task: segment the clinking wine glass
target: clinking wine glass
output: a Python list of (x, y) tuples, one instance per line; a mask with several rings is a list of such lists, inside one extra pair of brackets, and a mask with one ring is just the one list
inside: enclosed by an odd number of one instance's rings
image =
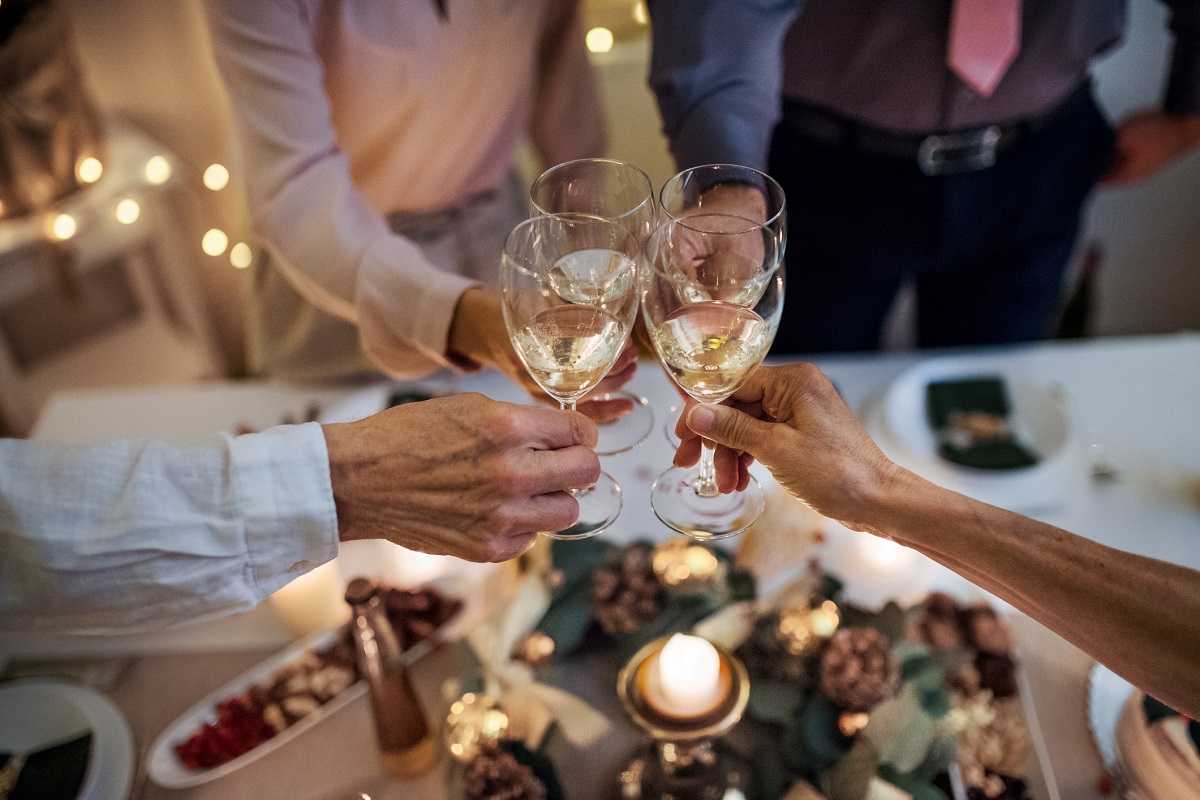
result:
[[(787, 214), (785, 193), (780, 185), (768, 175), (749, 167), (729, 164), (709, 164), (683, 170), (665, 184), (659, 194), (659, 207), (665, 219), (685, 219), (690, 216), (705, 214), (730, 213), (760, 222), (773, 233), (778, 243), (778, 257), (782, 260), (786, 242)], [(681, 442), (676, 434), (677, 413), (685, 406), (682, 401), (670, 406), (668, 417), (662, 427), (665, 438), (673, 448), (677, 448)]]
[[(500, 275), (504, 317), (513, 346), (533, 379), (566, 410), (574, 410), (576, 402), (599, 384), (621, 354), (635, 319), (638, 302), (636, 264), (639, 254), (637, 239), (622, 225), (589, 215), (551, 216), (541, 215), (519, 224), (507, 238)], [(573, 492), (580, 506), (580, 518), (570, 529), (544, 534), (559, 539), (578, 539), (595, 535), (611, 525), (621, 510), (621, 489), (612, 477), (603, 472), (594, 486)]]
[[(643, 171), (623, 161), (600, 158), (590, 158), (565, 162), (547, 170), (531, 185), (530, 196), (532, 213), (543, 215), (563, 215), (586, 214), (622, 224), (632, 233), (640, 249), (655, 226), (657, 213), (652, 184)], [(630, 413), (599, 426), (599, 439), (596, 452), (601, 455), (612, 455), (632, 449), (646, 440), (654, 426), (654, 415), (645, 397), (623, 390), (614, 394), (632, 401), (633, 409)]]
[[(664, 223), (649, 239), (640, 278), (643, 316), (659, 359), (676, 384), (697, 402), (714, 406), (731, 396), (766, 356), (778, 328), (784, 297), (783, 266), (777, 234), (758, 222), (727, 214), (699, 214)], [(656, 480), (650, 498), (658, 519), (677, 531), (700, 541), (724, 538), (742, 533), (762, 514), (763, 491), (752, 476), (747, 490), (723, 495), (717, 490), (713, 444), (705, 439), (697, 467), (668, 469)]]

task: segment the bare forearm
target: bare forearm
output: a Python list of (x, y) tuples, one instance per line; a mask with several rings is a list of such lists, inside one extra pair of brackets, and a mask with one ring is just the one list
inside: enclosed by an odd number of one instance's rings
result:
[(929, 483), (908, 473), (900, 473), (885, 491), (872, 520), (871, 529), (930, 556), (1033, 617), (1148, 692), (1188, 714), (1200, 714), (1200, 666), (1195, 658), (1200, 642), (1200, 572), (1113, 549), (1055, 527), (971, 499)]

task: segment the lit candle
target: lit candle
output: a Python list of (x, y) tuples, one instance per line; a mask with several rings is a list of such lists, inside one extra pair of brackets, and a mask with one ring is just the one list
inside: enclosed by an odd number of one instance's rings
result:
[(697, 717), (712, 711), (723, 701), (728, 690), (727, 681), (722, 681), (721, 658), (715, 647), (704, 638), (676, 633), (666, 643), (656, 658), (646, 661), (649, 672), (646, 684), (646, 700), (656, 710), (670, 716), (685, 718)]
[(884, 539), (873, 536), (859, 538), (857, 545), (863, 560), (869, 568), (878, 573), (892, 575), (903, 572), (910, 568), (915, 559), (914, 552), (889, 539)]

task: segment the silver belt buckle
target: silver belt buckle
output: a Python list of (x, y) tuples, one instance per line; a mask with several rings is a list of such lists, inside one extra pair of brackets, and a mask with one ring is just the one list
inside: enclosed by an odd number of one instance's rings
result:
[(970, 172), (988, 168), (995, 164), (998, 144), (1001, 137), (1001, 129), (995, 125), (979, 130), (927, 136), (920, 144), (917, 157), (919, 167), (925, 175), (935, 176)]

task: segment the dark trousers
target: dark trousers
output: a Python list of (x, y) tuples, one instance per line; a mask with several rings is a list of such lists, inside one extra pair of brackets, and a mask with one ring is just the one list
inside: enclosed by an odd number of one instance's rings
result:
[(903, 281), (916, 283), (918, 340), (922, 347), (1011, 343), (1039, 339), (1049, 332), (1060, 303), (1064, 273), (1078, 234), (1083, 204), (1108, 162), (1114, 141), (1111, 129), (1089, 95), (1087, 102), (1000, 154), (992, 167), (970, 173), (932, 177), (922, 174), (916, 164), (814, 141), (788, 127), (787, 113), (775, 131), (770, 154), (770, 172), (785, 189), (788, 207), (786, 302), (772, 353), (832, 352), (878, 349), (884, 318)]

